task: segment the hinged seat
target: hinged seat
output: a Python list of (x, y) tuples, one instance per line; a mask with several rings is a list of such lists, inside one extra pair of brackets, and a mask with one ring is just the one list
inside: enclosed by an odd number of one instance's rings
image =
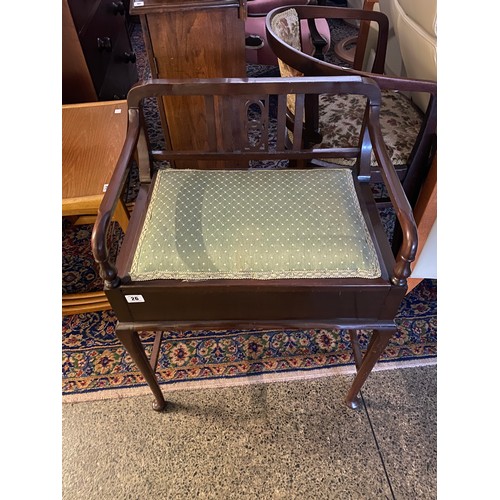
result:
[(158, 279), (205, 280), (210, 279), (244, 279), (329, 278), (354, 277), (373, 278), (380, 277), (380, 268), (373, 243), (363, 218), (355, 190), (351, 171), (339, 169), (216, 171), (166, 169), (158, 172), (153, 192), (132, 264), (130, 278), (135, 281)]

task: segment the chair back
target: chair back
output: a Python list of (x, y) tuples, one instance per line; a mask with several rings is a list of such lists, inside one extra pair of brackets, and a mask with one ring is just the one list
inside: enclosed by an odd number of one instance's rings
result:
[[(213, 168), (217, 161), (229, 162), (230, 168), (247, 168), (253, 166), (251, 162), (257, 160), (306, 160), (332, 158), (358, 158), (367, 149), (371, 149), (368, 130), (362, 128), (357, 146), (351, 147), (316, 148), (303, 146), (304, 124), (311, 110), (308, 106), (309, 98), (319, 94), (358, 94), (367, 97), (366, 111), (368, 120), (376, 130), (381, 99), (380, 90), (374, 82), (362, 77), (344, 77), (264, 78), (234, 79), (227, 79), (166, 81), (152, 80), (131, 89), (128, 98), (130, 112), (138, 113), (141, 100), (150, 97), (166, 96), (170, 99), (198, 98), (200, 105), (200, 122), (204, 124), (204, 133), (197, 141), (200, 146), (198, 150), (180, 150), (175, 148), (155, 153), (155, 160), (179, 161), (196, 160), (199, 168)], [(295, 116), (289, 117), (286, 99), (293, 95), (295, 103)], [(288, 141), (290, 129), (292, 133), (292, 146)], [(380, 149), (384, 147), (381, 142)]]

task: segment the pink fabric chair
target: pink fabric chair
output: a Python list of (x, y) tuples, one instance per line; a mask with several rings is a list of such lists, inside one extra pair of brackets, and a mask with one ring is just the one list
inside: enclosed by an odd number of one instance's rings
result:
[[(298, 5), (305, 5), (309, 4), (309, 0), (272, 0), (248, 0), (247, 5), (248, 16), (245, 22), (246, 50), (246, 62), (250, 64), (257, 64), (278, 66), (278, 62), (277, 58), (267, 44), (265, 22), (267, 13), (274, 8), (291, 4)], [(315, 19), (316, 28), (321, 39), (318, 47), (322, 54), (326, 53), (330, 46), (330, 30), (326, 19)], [(306, 20), (301, 22), (302, 50), (307, 52), (309, 55), (313, 55), (317, 49), (314, 44), (311, 35), (311, 31)]]

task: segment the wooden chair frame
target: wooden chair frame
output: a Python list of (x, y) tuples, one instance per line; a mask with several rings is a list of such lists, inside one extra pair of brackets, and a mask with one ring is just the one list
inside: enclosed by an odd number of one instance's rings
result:
[[(163, 410), (167, 405), (155, 375), (162, 333), (166, 329), (283, 328), (341, 328), (350, 330), (357, 372), (345, 401), (352, 409), (359, 406), (357, 394), (396, 330), (394, 318), (406, 291), (410, 267), (417, 249), (417, 232), (411, 209), (398, 177), (388, 157), (379, 126), (380, 90), (372, 80), (356, 77), (277, 78), (188, 80), (150, 80), (131, 89), (128, 96), (128, 131), (121, 155), (99, 210), (92, 237), (93, 256), (99, 265), (107, 297), (119, 320), (115, 331), (137, 365), (155, 396), (154, 409)], [(129, 274), (132, 259), (142, 228), (156, 173), (152, 173), (145, 132), (140, 119), (140, 103), (145, 97), (199, 96), (206, 108), (207, 142), (205, 151), (165, 151), (155, 157), (173, 162), (186, 159), (205, 162), (204, 168), (214, 168), (220, 161), (244, 163), (257, 159), (291, 159), (296, 167), (325, 166), (318, 159), (338, 156), (359, 158), (365, 147), (373, 147), (400, 224), (403, 228), (404, 242), (398, 255), (394, 257), (380, 219), (366, 175), (354, 172), (353, 177), (362, 212), (376, 249), (381, 269), (381, 277), (372, 279), (352, 278), (305, 279), (212, 279), (201, 281), (165, 280), (133, 281)], [(306, 96), (327, 93), (359, 93), (367, 96), (366, 122), (368, 133), (362, 132), (358, 148), (312, 149), (303, 147), (301, 138)], [(111, 263), (106, 242), (112, 216), (128, 176), (130, 161), (136, 152), (139, 159), (141, 185), (126, 235), (116, 261)], [(241, 131), (245, 129), (237, 103), (244, 108), (250, 103), (268, 103), (271, 95), (277, 98), (277, 145), (272, 147), (265, 140), (253, 146)], [(297, 102), (294, 150), (286, 149), (286, 98), (295, 93)], [(153, 354), (148, 358), (138, 335), (138, 331), (157, 331)], [(374, 330), (366, 353), (362, 353), (356, 333), (357, 328)], [(142, 295), (144, 302), (136, 303), (127, 302), (127, 296)], [(268, 133), (270, 123), (264, 118), (260, 125)]]

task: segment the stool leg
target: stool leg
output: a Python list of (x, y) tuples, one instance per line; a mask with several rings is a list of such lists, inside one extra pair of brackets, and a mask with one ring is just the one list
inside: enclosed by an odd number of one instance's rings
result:
[(116, 334), (118, 338), (122, 343), (136, 364), (138, 369), (144, 377), (154, 395), (156, 400), (153, 404), (153, 409), (157, 411), (161, 411), (165, 409), (166, 403), (161, 390), (157, 381), (155, 373), (151, 366), (143, 346), (136, 331), (128, 329), (121, 329), (119, 324), (116, 329)]
[(366, 352), (349, 391), (345, 400), (346, 404), (352, 409), (356, 409), (360, 406), (360, 402), (358, 396), (360, 390), (376, 363), (387, 346), (396, 329), (392, 329), (390, 330), (374, 330)]

